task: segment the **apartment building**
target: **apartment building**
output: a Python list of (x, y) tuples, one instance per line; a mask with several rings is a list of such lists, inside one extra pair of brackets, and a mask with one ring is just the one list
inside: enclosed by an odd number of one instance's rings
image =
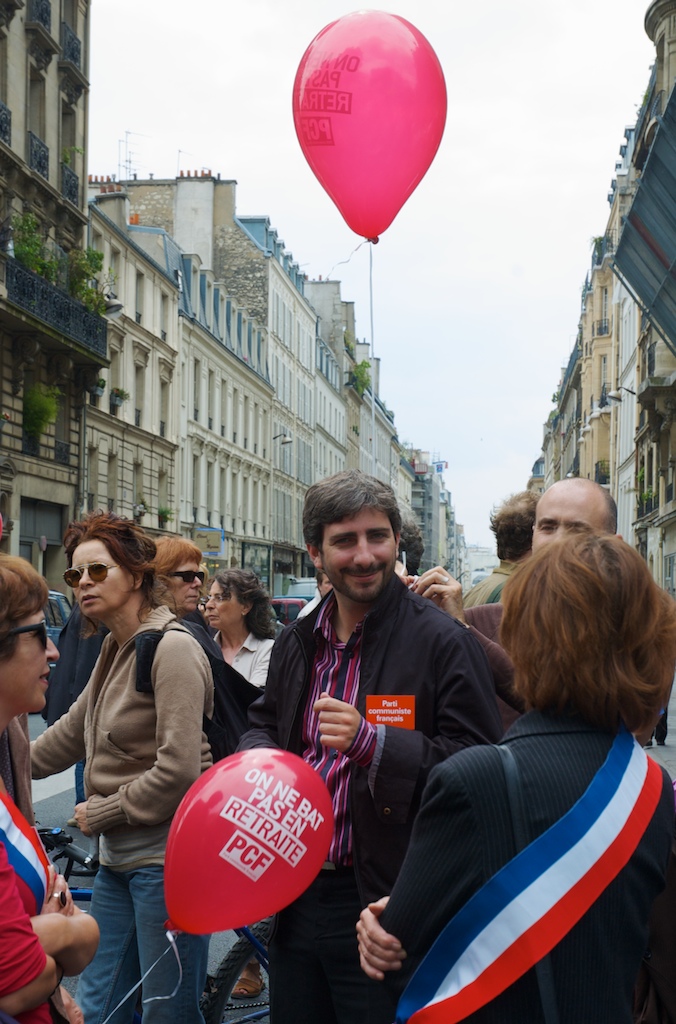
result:
[(55, 586), (63, 586), (62, 536), (67, 522), (85, 508), (87, 455), (85, 420), (90, 391), (109, 362), (105, 295), (91, 284), (96, 264), (87, 252), (87, 220), (84, 170), (86, 166), (89, 45), (89, 2), (82, 0), (22, 3), (4, 3), (0, 20), (0, 431), (0, 513), (4, 522), (1, 550), (26, 557)]

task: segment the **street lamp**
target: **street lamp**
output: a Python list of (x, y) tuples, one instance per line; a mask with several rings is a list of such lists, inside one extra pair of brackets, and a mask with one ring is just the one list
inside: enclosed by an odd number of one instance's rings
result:
[(289, 436), (284, 433), (276, 434), (272, 438), (273, 442), (274, 441), (281, 438), (281, 445), (287, 445), (293, 443), (293, 439)]
[(636, 392), (624, 386), (619, 386), (616, 390), (611, 391), (607, 393), (607, 398), (613, 401), (620, 402), (622, 401), (621, 391), (625, 391), (630, 394), (635, 396)]

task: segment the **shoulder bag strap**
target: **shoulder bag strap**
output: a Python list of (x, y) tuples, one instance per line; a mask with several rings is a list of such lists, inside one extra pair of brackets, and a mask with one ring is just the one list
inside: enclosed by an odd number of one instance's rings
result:
[[(525, 829), (525, 821), (522, 790), (520, 776), (516, 760), (508, 745), (498, 745), (497, 748), (501, 755), (504, 774), (517, 854), (529, 844)], [(551, 957), (548, 953), (535, 966), (540, 996), (546, 1024), (559, 1024), (559, 1018)]]

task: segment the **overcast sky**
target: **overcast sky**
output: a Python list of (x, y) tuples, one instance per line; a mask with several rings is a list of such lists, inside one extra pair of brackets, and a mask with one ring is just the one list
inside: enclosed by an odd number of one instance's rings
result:
[[(580, 310), (580, 288), (590, 264), (590, 241), (605, 230), (609, 210), (607, 196), (626, 126), (635, 123), (655, 53), (642, 25), (648, 0), (483, 0), (473, 3), (436, 0), (392, 0), (379, 8), (405, 17), (427, 36), (444, 69), (449, 101), (445, 134), (432, 167), (373, 251), (374, 348), (381, 361), (380, 397), (394, 413), (399, 438), (448, 462), (444, 480), (469, 543), (491, 544), (488, 517), (493, 505), (525, 486), (542, 443), (542, 426), (574, 342)], [(181, 170), (207, 169), (237, 181), (237, 213), (267, 216), (308, 276), (340, 278), (343, 299), (356, 301), (357, 337), (370, 340), (368, 247), (351, 231), (307, 165), (293, 128), (291, 97), (294, 77), (304, 51), (322, 27), (359, 8), (327, 0), (201, 0), (187, 7), (184, 0), (92, 0), (89, 172), (124, 176), (125, 158), (138, 176), (173, 177)]]

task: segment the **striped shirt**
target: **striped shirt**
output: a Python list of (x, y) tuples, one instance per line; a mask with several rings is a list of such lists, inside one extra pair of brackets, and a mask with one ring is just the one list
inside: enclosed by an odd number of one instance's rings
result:
[(349, 803), (352, 762), (368, 768), (375, 754), (377, 740), (377, 729), (363, 718), (356, 736), (348, 752), (344, 754), (320, 743), (319, 719), (312, 709), (322, 692), (356, 707), (359, 691), (363, 622), (359, 623), (346, 643), (338, 639), (331, 621), (335, 607), (335, 597), (333, 593), (319, 612), (314, 631), (317, 648), (312, 673), (310, 691), (303, 718), (303, 759), (320, 774), (331, 795), (334, 815), (334, 831), (327, 858), (338, 865), (347, 866), (352, 864), (352, 832), (350, 820)]

